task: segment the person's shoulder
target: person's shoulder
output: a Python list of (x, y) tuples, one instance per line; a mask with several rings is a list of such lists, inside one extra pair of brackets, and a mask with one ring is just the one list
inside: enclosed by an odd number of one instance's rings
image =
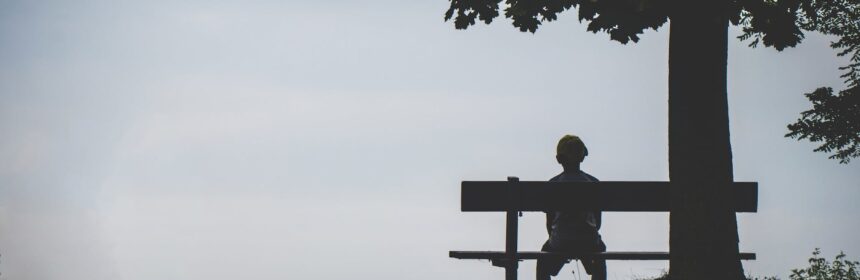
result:
[(600, 180), (593, 176), (583, 171), (582, 172), (582, 173), (585, 177), (591, 181), (596, 182), (600, 181)]
[(569, 173), (563, 172), (555, 176), (548, 181), (551, 182), (558, 182), (579, 181), (588, 181), (595, 182), (599, 181), (598, 179), (585, 172), (581, 170), (575, 173)]

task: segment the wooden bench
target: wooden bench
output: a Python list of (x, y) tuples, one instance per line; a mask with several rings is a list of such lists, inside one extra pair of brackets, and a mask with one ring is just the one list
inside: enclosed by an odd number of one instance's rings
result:
[[(506, 244), (505, 251), (449, 251), (449, 257), (460, 259), (480, 259), (491, 260), (493, 265), (505, 267), (507, 280), (515, 279), (519, 260), (549, 258), (580, 259), (584, 257), (609, 260), (669, 260), (669, 252), (626, 252), (620, 251), (593, 253), (571, 252), (564, 253), (536, 251), (517, 251), (518, 219), (520, 211), (576, 211), (589, 210), (631, 212), (670, 212), (670, 190), (674, 187), (684, 187), (668, 182), (625, 182), (615, 181), (593, 182), (564, 182), (520, 181), (515, 177), (509, 177), (507, 181), (463, 181), (461, 185), (461, 212), (506, 212)], [(757, 182), (736, 182), (731, 184), (735, 212), (757, 212)], [(742, 260), (752, 260), (756, 258), (755, 253), (740, 253), (738, 258)]]

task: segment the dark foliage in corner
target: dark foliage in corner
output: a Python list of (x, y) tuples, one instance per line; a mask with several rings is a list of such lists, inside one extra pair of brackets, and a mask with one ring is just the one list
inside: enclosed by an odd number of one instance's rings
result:
[[(578, 8), (578, 17), (580, 21), (585, 20), (590, 22), (586, 30), (596, 33), (602, 31), (608, 33), (611, 39), (625, 44), (630, 41), (638, 42), (640, 34), (646, 29), (656, 29), (667, 22), (667, 1), (630, 0), (620, 1), (562, 0), (546, 0), (542, 1), (526, 0), (506, 0), (504, 7), (505, 17), (512, 19), (513, 25), (521, 31), (534, 33), (542, 23), (556, 20), (560, 13), (573, 8)], [(453, 19), (456, 29), (465, 29), (474, 24), (476, 18), (488, 24), (499, 15), (501, 0), (451, 0), (451, 6), (445, 14), (445, 21)]]
[[(855, 261), (846, 260), (846, 255), (841, 251), (831, 263), (824, 258), (820, 256), (820, 251), (817, 247), (813, 252), (812, 258), (808, 258), (809, 266), (801, 269), (792, 269), (789, 278), (791, 280), (860, 280), (860, 270), (857, 269), (860, 262)], [(774, 276), (760, 278), (747, 277), (751, 280), (779, 280), (779, 278)]]
[[(577, 8), (579, 21), (588, 21), (587, 30), (595, 33), (602, 32), (609, 34), (611, 39), (625, 44), (630, 41), (638, 42), (639, 36), (647, 29), (657, 29), (667, 22), (671, 14), (688, 11), (677, 11), (675, 1), (667, 0), (622, 0), (606, 1), (584, 0), (505, 0), (503, 5), (502, 0), (450, 0), (450, 6), (445, 15), (445, 21), (453, 19), (456, 29), (465, 29), (474, 24), (479, 20), (487, 24), (500, 15), (500, 9), (504, 9), (504, 16), (512, 20), (513, 25), (523, 32), (535, 32), (543, 22), (550, 22), (556, 20), (559, 14), (570, 9)], [(731, 0), (727, 15), (733, 25), (740, 25), (744, 27), (744, 39), (753, 39), (753, 45), (762, 44), (779, 50), (794, 46), (804, 38), (798, 23), (800, 18), (818, 18), (816, 7), (830, 4), (812, 5), (809, 1), (793, 0), (783, 1), (761, 0)]]
[[(854, 0), (729, 0), (730, 4), (726, 15), (731, 23), (742, 27), (743, 33), (738, 39), (749, 42), (750, 47), (762, 45), (780, 50), (798, 45), (804, 37), (803, 31), (810, 31), (837, 36), (838, 40), (830, 45), (838, 51), (837, 56), (850, 57), (850, 63), (840, 68), (848, 88), (835, 95), (825, 95), (833, 89), (825, 88), (807, 94), (815, 107), (811, 110), (804, 112), (796, 123), (789, 125), (788, 137), (825, 142), (814, 151), (825, 152), (836, 151), (829, 157), (848, 164), (850, 158), (860, 156), (857, 145), (860, 130), (857, 126), (857, 117), (860, 112), (857, 101), (860, 90), (860, 1)], [(465, 29), (479, 21), (489, 24), (500, 14), (502, 8), (505, 17), (511, 19), (514, 26), (524, 32), (536, 32), (542, 23), (556, 20), (559, 14), (570, 9), (577, 9), (579, 21), (588, 21), (587, 30), (595, 33), (602, 32), (608, 33), (611, 39), (625, 44), (632, 41), (637, 43), (645, 29), (657, 29), (667, 22), (672, 13), (678, 13), (677, 2), (670, 0), (539, 0), (450, 0), (450, 6), (445, 15), (445, 21), (453, 19), (456, 29)]]
[(812, 109), (801, 113), (801, 118), (794, 123), (787, 126), (790, 131), (786, 136), (801, 139), (808, 139), (813, 142), (825, 142), (813, 151), (820, 152), (833, 153), (829, 158), (838, 160), (842, 163), (848, 163), (852, 157), (860, 157), (860, 92), (860, 88), (856, 86), (834, 95), (831, 88), (820, 88), (806, 95), (813, 105)]
[[(805, 268), (791, 270), (790, 280), (860, 280), (860, 262), (847, 260), (843, 251), (839, 253), (831, 263), (824, 258), (820, 256), (820, 249), (816, 248), (808, 260), (809, 266)], [(667, 280), (671, 279), (667, 273), (663, 272), (660, 276), (647, 278), (639, 278), (636, 280)], [(747, 276), (746, 278), (750, 280), (779, 280), (777, 276), (757, 277)]]
[(860, 280), (860, 270), (857, 269), (860, 262), (855, 261), (846, 260), (846, 255), (841, 251), (832, 262), (828, 262), (825, 258), (819, 256), (821, 251), (817, 248), (813, 251), (813, 255), (809, 260), (809, 267), (801, 269), (793, 269), (789, 278), (792, 280)]
[(860, 97), (860, 1), (835, 0), (821, 1), (810, 1), (811, 9), (817, 11), (809, 16), (800, 18), (800, 26), (806, 30), (817, 31), (825, 34), (837, 36), (838, 40), (831, 43), (831, 47), (838, 51), (837, 55), (843, 57), (849, 57), (849, 64), (838, 69), (845, 71), (840, 77), (844, 78), (847, 88), (834, 95), (832, 88), (828, 87), (819, 88), (813, 92), (805, 94), (812, 103), (814, 108), (801, 113), (801, 117), (794, 123), (788, 125), (789, 132), (785, 136), (799, 139), (808, 139), (813, 142), (825, 142), (813, 151), (833, 154), (828, 158), (837, 159), (841, 163), (847, 164), (851, 158), (860, 157)]

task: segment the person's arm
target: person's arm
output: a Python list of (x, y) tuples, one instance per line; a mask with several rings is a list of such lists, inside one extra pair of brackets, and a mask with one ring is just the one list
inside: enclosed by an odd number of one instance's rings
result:
[(548, 235), (550, 235), (552, 230), (552, 225), (555, 218), (555, 213), (553, 212), (545, 212), (546, 214), (546, 227)]
[[(596, 211), (595, 216), (596, 228), (598, 231), (601, 227), (602, 221), (602, 212), (600, 211)], [(592, 182), (599, 182), (600, 180), (593, 176), (589, 174), (588, 176), (589, 176)]]
[[(551, 236), (552, 226), (552, 225), (555, 219), (555, 212), (553, 211), (545, 211), (546, 215), (546, 224), (547, 234)], [(559, 174), (550, 179), (549, 182), (554, 182), (558, 181), (560, 177), (563, 174)]]

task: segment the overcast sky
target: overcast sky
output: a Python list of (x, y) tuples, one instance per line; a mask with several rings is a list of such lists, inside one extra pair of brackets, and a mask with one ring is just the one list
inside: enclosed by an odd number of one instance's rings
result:
[[(442, 20), (447, 1), (115, 1), (0, 1), (0, 274), (2, 280), (81, 279), (501, 279), (504, 271), (485, 262), (448, 259), (447, 250), (503, 250), (504, 214), (458, 212), (460, 180), (504, 180), (507, 175), (527, 180), (546, 180), (561, 171), (554, 161), (554, 146), (560, 135), (580, 134), (590, 149), (583, 169), (602, 180), (667, 180), (667, 68), (668, 26), (646, 33), (638, 44), (622, 45), (601, 34), (590, 34), (571, 11), (534, 34), (520, 33), (505, 20), (459, 32)], [(787, 276), (790, 269), (804, 266), (813, 248), (820, 247), (829, 259), (841, 250), (860, 260), (860, 168), (855, 161), (845, 166), (811, 151), (816, 145), (784, 138), (785, 126), (811, 106), (802, 94), (821, 86), (842, 87), (837, 67), (847, 62), (828, 48), (829, 38), (809, 33), (803, 45), (780, 53), (729, 40), (729, 100), (736, 181), (760, 182), (759, 213), (738, 215), (742, 251), (758, 252), (758, 260), (743, 262), (748, 274)], [(602, 232), (610, 250), (668, 250), (668, 214), (605, 214)], [(656, 275), (669, 264), (663, 261), (609, 262), (609, 279)], [(536, 251), (546, 238), (542, 214), (528, 212), (521, 222), (520, 248)], [(535, 262), (522, 263), (521, 278), (531, 279)], [(568, 265), (561, 274), (568, 280), (577, 267)]]

